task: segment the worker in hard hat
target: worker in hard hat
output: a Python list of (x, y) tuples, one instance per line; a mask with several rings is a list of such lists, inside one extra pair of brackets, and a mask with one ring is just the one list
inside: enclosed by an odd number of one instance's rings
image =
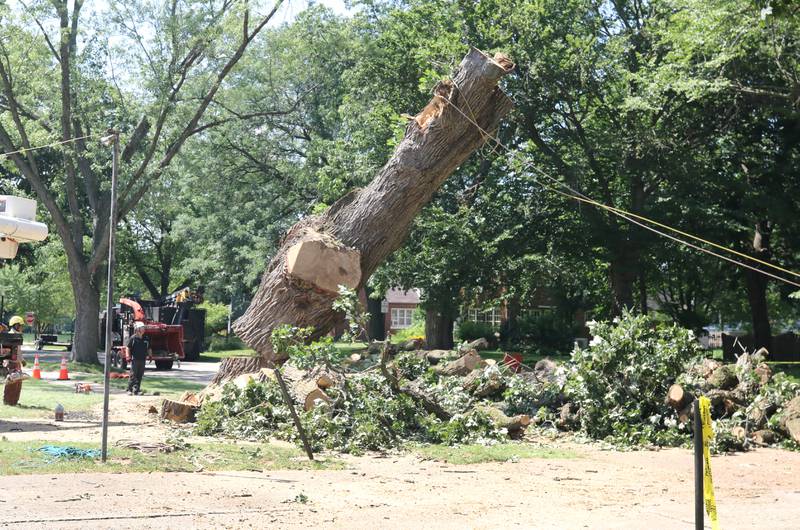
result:
[[(23, 334), (23, 327), (25, 322), (23, 318), (17, 315), (9, 319), (9, 326), (8, 333), (17, 334)], [(12, 356), (13, 361), (8, 361), (12, 364), (16, 363), (15, 369), (19, 370), (27, 364), (18, 348), (16, 354)]]
[(130, 358), (130, 370), (129, 383), (127, 389), (128, 395), (139, 395), (141, 392), (141, 382), (144, 374), (146, 361), (150, 349), (149, 342), (144, 335), (145, 325), (141, 320), (134, 323), (134, 334), (129, 337), (125, 345), (127, 348), (128, 357)]
[(9, 321), (9, 333), (14, 333), (23, 334), (23, 327), (25, 323), (24, 319), (20, 316), (17, 315), (12, 317)]

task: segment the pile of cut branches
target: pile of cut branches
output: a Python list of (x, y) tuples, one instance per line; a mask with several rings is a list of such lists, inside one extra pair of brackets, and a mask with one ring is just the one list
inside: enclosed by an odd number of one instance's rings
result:
[[(389, 344), (378, 343), (362, 355), (345, 358), (329, 340), (305, 344), (311, 331), (280, 327), (275, 333), (276, 349), (286, 351), (290, 359), (281, 369), (313, 447), (352, 452), (398, 447), (409, 441), (446, 444), (485, 443), (522, 436), (529, 426), (576, 432), (620, 446), (685, 446), (691, 441), (691, 404), (700, 394), (711, 398), (715, 433), (714, 451), (743, 450), (754, 446), (776, 444), (792, 447), (800, 440), (800, 386), (776, 375), (763, 362), (763, 352), (742, 355), (734, 366), (703, 358), (691, 331), (658, 324), (644, 316), (625, 315), (613, 322), (589, 324), (594, 337), (588, 349), (573, 351), (570, 361), (558, 364), (546, 358), (519, 373), (479, 355), (474, 349), (394, 352)], [(222, 387), (206, 389), (198, 417), (197, 432), (257, 439), (272, 438), (299, 441), (291, 417), (276, 383), (273, 369), (265, 368), (256, 373), (242, 375)]]

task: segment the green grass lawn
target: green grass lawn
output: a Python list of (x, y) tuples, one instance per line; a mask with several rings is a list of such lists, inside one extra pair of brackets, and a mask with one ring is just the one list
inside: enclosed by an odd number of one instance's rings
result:
[[(40, 380), (28, 379), (23, 382), (20, 400), (17, 406), (0, 405), (0, 418), (51, 418), (56, 404), (61, 403), (67, 412), (85, 411), (102, 402), (103, 395), (99, 387), (94, 393), (75, 393), (72, 385), (57, 384)], [(202, 383), (184, 381), (169, 377), (151, 375), (147, 373), (144, 378), (142, 384), (142, 390), (151, 395), (157, 392), (162, 396), (167, 397), (178, 396), (186, 391), (198, 391), (206, 386)], [(73, 381), (89, 382), (98, 384), (102, 384), (103, 376), (95, 373), (86, 375), (74, 373), (70, 375)], [(111, 379), (109, 387), (123, 390), (127, 389), (128, 379)]]
[[(206, 385), (201, 383), (186, 381), (171, 377), (151, 375), (153, 372), (146, 372), (141, 384), (142, 390), (148, 394), (159, 393), (159, 395), (167, 397), (179, 395), (186, 391), (198, 391), (203, 389)], [(90, 374), (86, 375), (80, 374), (70, 375), (73, 380), (102, 384), (104, 375), (100, 374)], [(128, 379), (110, 379), (110, 388), (125, 390), (128, 384)]]
[(579, 458), (578, 453), (570, 450), (539, 447), (523, 443), (503, 443), (489, 446), (479, 445), (468, 445), (450, 446), (438, 445), (416, 446), (410, 449), (424, 458), (459, 465), (489, 462), (496, 462), (515, 461), (521, 459), (564, 459)]
[(336, 342), (334, 345), (339, 351), (348, 356), (353, 353), (360, 352), (367, 349), (368, 344), (364, 342)]
[(102, 402), (103, 397), (102, 393), (80, 394), (75, 393), (73, 387), (66, 385), (60, 385), (32, 379), (27, 379), (23, 383), (20, 400), (17, 406), (0, 405), (0, 417), (5, 418), (15, 417), (20, 418), (33, 418), (52, 417), (56, 404), (61, 403), (67, 412), (82, 411), (88, 410)]
[(256, 352), (251, 349), (239, 349), (235, 350), (211, 351), (204, 351), (197, 360), (200, 362), (220, 362), (222, 359), (230, 357), (253, 357), (257, 356)]
[(75, 457), (69, 458), (55, 458), (39, 451), (44, 445), (67, 445), (83, 449), (99, 449), (99, 444), (81, 443), (58, 444), (51, 441), (15, 442), (5, 440), (0, 443), (0, 475), (11, 475), (44, 473), (139, 472), (186, 472), (232, 470), (253, 470), (257, 471), (283, 469), (337, 469), (343, 467), (340, 461), (320, 459), (312, 463), (308, 461), (301, 450), (292, 447), (267, 444), (203, 443), (189, 446), (169, 453), (147, 453), (138, 450), (111, 446), (106, 464), (98, 458)]

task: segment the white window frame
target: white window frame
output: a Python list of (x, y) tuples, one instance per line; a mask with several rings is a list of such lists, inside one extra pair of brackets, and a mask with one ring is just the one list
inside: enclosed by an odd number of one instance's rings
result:
[(412, 324), (414, 308), (394, 307), (390, 308), (391, 320), (391, 329), (405, 329), (411, 327)]
[(473, 308), (469, 308), (467, 311), (467, 316), (466, 320), (473, 322), (487, 323), (495, 327), (499, 327), (501, 324), (501, 312), (499, 307), (496, 306), (485, 310), (480, 310)]

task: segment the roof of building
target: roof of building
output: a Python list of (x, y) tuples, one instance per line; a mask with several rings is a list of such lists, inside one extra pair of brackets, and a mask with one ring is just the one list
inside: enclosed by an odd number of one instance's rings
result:
[(406, 291), (399, 289), (389, 289), (386, 293), (385, 297), (388, 303), (420, 304), (420, 293), (419, 289), (411, 289)]

